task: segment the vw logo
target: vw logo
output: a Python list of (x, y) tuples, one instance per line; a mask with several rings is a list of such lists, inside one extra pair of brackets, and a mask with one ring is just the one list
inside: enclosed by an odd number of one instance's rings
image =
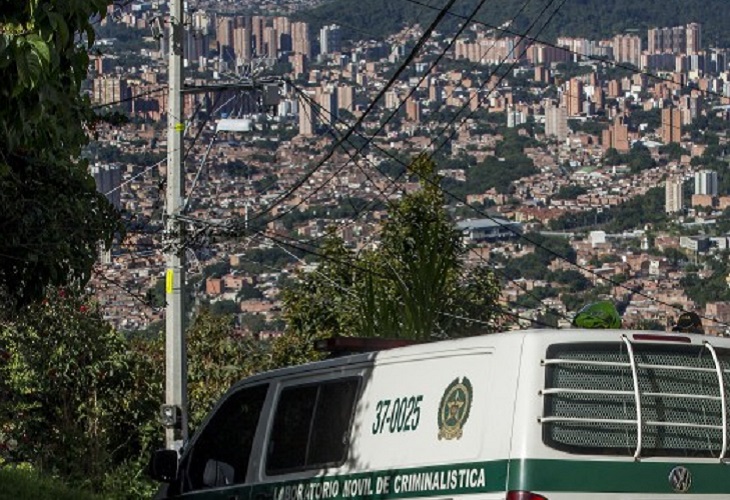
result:
[(692, 476), (690, 471), (686, 468), (682, 466), (676, 466), (670, 471), (668, 479), (673, 490), (678, 493), (684, 493), (690, 490), (692, 482)]

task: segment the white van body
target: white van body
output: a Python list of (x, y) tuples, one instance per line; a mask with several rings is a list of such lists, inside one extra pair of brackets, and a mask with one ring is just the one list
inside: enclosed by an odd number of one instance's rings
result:
[(222, 399), (182, 454), (178, 475), (168, 490), (169, 498), (211, 498), (233, 500), (386, 500), (394, 499), (525, 500), (649, 500), (730, 498), (730, 470), (728, 466), (728, 374), (730, 370), (730, 339), (698, 335), (619, 330), (529, 330), (444, 341), (349, 356), (266, 373), (239, 382)]

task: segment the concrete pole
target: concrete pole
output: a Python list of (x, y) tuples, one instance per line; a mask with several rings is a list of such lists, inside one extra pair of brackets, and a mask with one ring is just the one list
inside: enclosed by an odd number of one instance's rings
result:
[(165, 357), (165, 404), (162, 411), (163, 421), (166, 427), (165, 444), (167, 449), (179, 449), (187, 439), (187, 423), (186, 353), (183, 323), (184, 314), (183, 303), (185, 276), (184, 250), (179, 216), (183, 202), (184, 176), (182, 161), (183, 134), (184, 126), (182, 93), (183, 75), (184, 17), (183, 0), (170, 0), (169, 41), (169, 72), (167, 164), (166, 211), (166, 334)]

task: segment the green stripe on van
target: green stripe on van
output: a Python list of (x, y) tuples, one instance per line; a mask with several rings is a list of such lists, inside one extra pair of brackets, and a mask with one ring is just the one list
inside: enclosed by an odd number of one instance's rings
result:
[(482, 493), (503, 490), (507, 477), (507, 460), (456, 464), (446, 466), (438, 466), (369, 472), (344, 475), (329, 475), (303, 481), (296, 481), (254, 486), (254, 499), (258, 493), (273, 493), (273, 500), (344, 500), (367, 499), (379, 500)]
[(184, 498), (228, 499), (235, 494), (242, 500), (384, 500), (451, 496), (510, 490), (525, 490), (539, 492), (633, 493), (673, 493), (668, 477), (671, 470), (677, 465), (684, 465), (692, 474), (692, 485), (688, 493), (703, 494), (730, 494), (730, 464), (697, 464), (677, 462), (652, 463), (644, 462), (625, 462), (594, 460), (528, 460), (501, 460), (371, 472), (341, 475), (327, 475), (304, 480), (263, 483), (252, 486), (241, 485), (187, 493)]
[(668, 479), (671, 470), (678, 465), (684, 465), (692, 474), (692, 484), (688, 493), (703, 494), (730, 494), (730, 465), (718, 463), (684, 463), (680, 460), (673, 462), (624, 462), (592, 460), (573, 461), (565, 460), (542, 460), (532, 459), (523, 461), (513, 460), (510, 467), (510, 489), (522, 489), (539, 492), (559, 492), (624, 493), (674, 493)]

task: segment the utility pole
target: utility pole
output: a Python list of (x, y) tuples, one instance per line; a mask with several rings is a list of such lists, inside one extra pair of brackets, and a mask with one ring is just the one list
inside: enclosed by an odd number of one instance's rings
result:
[(162, 407), (161, 415), (165, 431), (165, 448), (179, 450), (187, 439), (187, 372), (186, 351), (183, 324), (183, 302), (185, 278), (184, 247), (182, 239), (182, 225), (179, 217), (183, 203), (184, 175), (182, 161), (182, 143), (184, 128), (182, 91), (183, 76), (184, 15), (183, 0), (170, 0), (170, 15), (168, 31), (169, 68), (168, 79), (168, 103), (167, 173), (165, 234), (166, 240), (165, 250), (166, 270), (165, 280), (166, 292), (165, 392), (165, 403)]

